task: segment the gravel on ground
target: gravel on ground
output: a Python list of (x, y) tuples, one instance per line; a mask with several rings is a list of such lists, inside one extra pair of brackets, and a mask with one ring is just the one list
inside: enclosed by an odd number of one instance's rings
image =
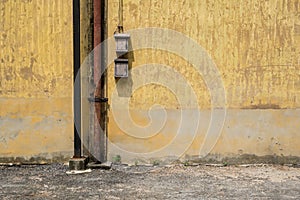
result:
[(10, 166), (0, 166), (0, 199), (300, 199), (300, 168), (278, 165), (255, 165), (233, 166), (207, 166), (203, 165), (191, 166), (178, 165), (160, 166), (139, 166), (113, 165), (110, 170), (93, 169), (90, 173), (71, 175), (67, 175), (68, 166), (61, 164), (53, 164), (49, 165), (32, 165)]

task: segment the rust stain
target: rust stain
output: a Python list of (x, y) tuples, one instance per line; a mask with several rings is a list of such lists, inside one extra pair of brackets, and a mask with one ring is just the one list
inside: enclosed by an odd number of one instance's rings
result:
[(244, 107), (240, 109), (284, 109), (282, 108), (278, 105), (272, 104), (257, 104), (255, 105), (250, 106), (248, 107)]
[(300, 24), (295, 24), (294, 31), (297, 36), (300, 36)]
[(28, 67), (23, 67), (25, 68), (21, 68), (20, 73), (21, 73), (21, 77), (28, 80), (28, 79), (32, 78), (33, 75), (32, 68)]

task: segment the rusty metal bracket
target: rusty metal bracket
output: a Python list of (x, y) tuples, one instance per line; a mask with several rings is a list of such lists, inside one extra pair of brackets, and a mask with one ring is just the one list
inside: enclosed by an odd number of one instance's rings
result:
[(104, 103), (108, 102), (108, 98), (104, 97), (90, 97), (88, 98), (89, 102), (95, 102)]

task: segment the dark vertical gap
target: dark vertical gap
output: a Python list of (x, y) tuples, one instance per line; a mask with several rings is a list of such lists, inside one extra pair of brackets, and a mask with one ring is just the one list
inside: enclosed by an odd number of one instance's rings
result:
[(74, 122), (74, 158), (80, 158), (81, 156), (81, 137), (80, 139), (81, 133), (81, 88), (80, 67), (80, 4), (79, 0), (73, 0), (73, 73), (74, 89), (73, 100)]

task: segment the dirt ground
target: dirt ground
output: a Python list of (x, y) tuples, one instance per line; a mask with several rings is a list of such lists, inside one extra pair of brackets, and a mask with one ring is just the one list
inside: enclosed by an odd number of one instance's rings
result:
[(0, 166), (0, 199), (300, 199), (300, 168), (296, 167), (265, 165), (228, 166), (224, 167), (208, 166), (203, 165), (193, 166), (176, 165), (168, 166), (137, 166), (115, 165), (109, 170), (94, 169), (89, 173), (73, 175), (66, 174), (68, 167), (61, 164), (46, 165)]

